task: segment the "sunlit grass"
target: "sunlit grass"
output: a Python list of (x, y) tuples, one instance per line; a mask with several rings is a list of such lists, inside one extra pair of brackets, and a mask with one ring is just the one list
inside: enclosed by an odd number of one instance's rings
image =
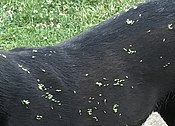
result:
[(0, 49), (10, 49), (19, 46), (36, 46), (51, 45), (57, 42), (60, 42), (73, 36), (105, 20), (119, 12), (132, 6), (142, 0), (1, 0), (0, 5)]

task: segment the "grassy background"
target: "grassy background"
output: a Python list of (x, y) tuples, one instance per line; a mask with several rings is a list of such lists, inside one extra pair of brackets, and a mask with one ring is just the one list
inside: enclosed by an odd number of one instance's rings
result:
[(0, 0), (0, 49), (11, 49), (18, 46), (36, 46), (51, 45), (57, 42), (59, 42), (69, 38), (103, 21), (119, 12), (132, 6), (138, 2), (143, 0)]

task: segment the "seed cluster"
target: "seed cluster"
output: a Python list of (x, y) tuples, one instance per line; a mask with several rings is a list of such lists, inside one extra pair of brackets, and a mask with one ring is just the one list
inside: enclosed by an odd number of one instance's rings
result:
[(18, 67), (21, 68), (21, 69), (29, 74), (30, 74), (30, 71), (27, 69), (23, 67), (23, 65), (18, 64)]
[[(107, 95), (101, 92), (100, 94), (100, 91), (97, 95), (93, 97), (93, 96), (88, 97), (87, 102), (89, 107), (85, 110), (81, 109), (78, 109), (78, 112), (80, 116), (86, 115), (90, 118), (95, 120), (95, 122), (99, 122), (100, 120), (100, 118), (95, 114), (99, 112), (100, 112), (107, 116), (109, 115), (106, 115), (111, 113), (111, 112), (116, 114), (119, 116), (123, 116), (122, 115), (121, 113), (118, 113), (119, 108), (119, 104), (112, 104), (114, 105), (108, 104), (108, 100), (106, 96)], [(112, 79), (112, 80), (106, 77), (104, 77), (99, 81), (95, 82), (94, 86), (95, 85), (96, 87), (94, 88), (100, 89), (107, 90), (107, 87), (116, 87), (116, 86), (120, 87), (124, 87), (124, 83), (130, 78), (127, 76), (126, 75), (123, 79), (117, 78)], [(106, 108), (110, 108), (111, 111), (109, 112), (109, 110), (107, 109), (105, 111), (105, 107)], [(86, 78), (91, 75), (88, 74), (88, 76), (85, 76)], [(104, 109), (101, 110), (101, 108), (104, 108)], [(110, 99), (109, 99), (110, 101), (112, 100)], [(87, 113), (84, 113), (85, 112)]]
[[(123, 50), (127, 52), (129, 54), (134, 54), (138, 51), (135, 50), (133, 50), (130, 48), (126, 49), (128, 48), (123, 48)], [(132, 47), (132, 46), (131, 45), (131, 47)]]

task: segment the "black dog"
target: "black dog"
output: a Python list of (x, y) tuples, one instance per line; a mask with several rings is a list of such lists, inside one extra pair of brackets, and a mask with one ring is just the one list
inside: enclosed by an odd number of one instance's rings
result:
[(0, 125), (3, 126), (140, 126), (146, 119), (152, 111), (158, 111), (170, 126), (175, 125), (175, 97), (174, 99), (175, 80), (175, 0), (159, 0), (145, 3), (133, 8), (126, 12), (116, 17), (114, 17), (75, 37), (60, 44), (53, 46), (34, 48), (17, 48), (8, 52), (0, 51)]

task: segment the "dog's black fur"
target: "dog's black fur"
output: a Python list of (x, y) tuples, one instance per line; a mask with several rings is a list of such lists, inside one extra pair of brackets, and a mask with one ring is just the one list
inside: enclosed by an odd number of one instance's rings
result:
[(175, 125), (175, 103), (174, 99), (175, 79), (175, 31), (174, 27), (175, 21), (175, 0), (160, 0), (142, 4), (118, 16), (112, 18), (77, 36), (60, 44), (53, 46), (34, 48), (17, 48), (8, 52), (4, 51), (0, 51), (0, 125), (3, 126), (140, 126), (152, 111), (158, 111), (170, 126)]

